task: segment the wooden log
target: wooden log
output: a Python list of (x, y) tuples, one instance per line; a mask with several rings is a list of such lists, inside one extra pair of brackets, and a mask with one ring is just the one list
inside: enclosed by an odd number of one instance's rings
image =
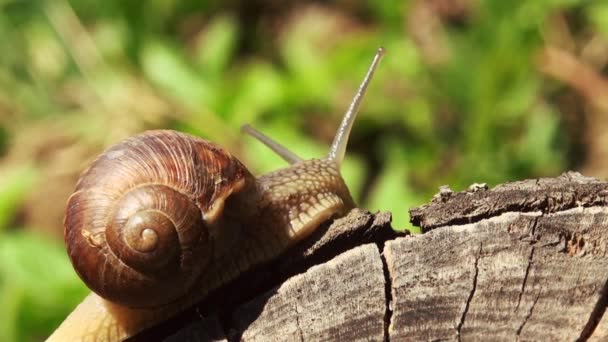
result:
[[(398, 341), (439, 340), (470, 341), (557, 340), (608, 341), (608, 318), (605, 313), (608, 302), (608, 184), (572, 172), (556, 178), (507, 183), (490, 190), (478, 185), (458, 194), (444, 189), (427, 205), (411, 210), (411, 219), (423, 228), (425, 234), (397, 238), (386, 231), (389, 227), (387, 214), (374, 215), (358, 210), (318, 234), (261, 273), (257, 271), (233, 284), (232, 288), (203, 309), (199, 307), (191, 320), (179, 320), (167, 339), (198, 341), (223, 339), (234, 341), (394, 340)], [(226, 300), (237, 290), (259, 282), (260, 277), (266, 278), (265, 284), (234, 301)], [(323, 240), (330, 230), (334, 239)], [(223, 302), (232, 303), (222, 309), (218, 306)]]

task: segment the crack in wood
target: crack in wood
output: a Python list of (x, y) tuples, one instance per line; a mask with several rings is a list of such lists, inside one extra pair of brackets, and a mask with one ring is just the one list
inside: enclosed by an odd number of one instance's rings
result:
[(527, 267), (526, 268), (523, 281), (522, 280), (522, 285), (518, 298), (517, 304), (515, 310), (517, 312), (520, 306), (522, 297), (525, 291), (526, 286), (529, 275), (529, 273), (531, 266), (533, 262), (533, 258), (535, 250), (535, 246), (532, 246), (531, 249), (528, 259)]
[(591, 337), (605, 314), (608, 306), (608, 280), (604, 285), (599, 299), (590, 315), (590, 316), (577, 341), (585, 341)]
[(458, 341), (461, 341), (461, 330), (463, 326), (467, 316), (470, 305), (476, 291), (477, 287), (477, 282), (479, 273), (479, 269), (478, 264), (481, 257), (482, 252), (483, 248), (483, 243), (480, 242), (479, 246), (479, 250), (476, 256), (475, 262), (474, 267), (475, 265), (475, 272), (473, 277), (473, 281), (472, 288), (467, 299), (464, 310), (461, 317), (460, 321), (457, 327), (457, 333)]
[[(382, 265), (385, 282), (385, 304), (384, 327), (384, 341), (386, 342), (390, 341), (390, 337), (389, 330), (391, 324), (392, 316), (392, 310), (391, 306), (392, 298), (392, 280), (389, 271), (387, 262), (385, 257), (383, 253), (380, 254)], [(379, 248), (380, 252), (384, 250), (384, 242)]]
[(531, 228), (531, 232), (530, 234), (533, 242), (536, 242), (537, 240), (535, 234), (536, 236), (536, 231), (538, 224), (540, 218), (544, 216), (544, 213), (539, 214), (541, 215), (535, 217), (534, 220), (533, 224)]
[(298, 308), (298, 300), (297, 300), (292, 304), (294, 304), (295, 318), (296, 328), (298, 332), (300, 342), (304, 342), (304, 338), (302, 329), (300, 323), (300, 311)]
[(530, 318), (531, 317), (535, 307), (540, 297), (541, 291), (542, 293), (542, 288), (540, 288), (538, 293), (527, 314), (524, 318), (524, 319), (518, 328), (516, 332), (516, 336), (518, 341), (522, 331), (524, 327), (527, 323)]

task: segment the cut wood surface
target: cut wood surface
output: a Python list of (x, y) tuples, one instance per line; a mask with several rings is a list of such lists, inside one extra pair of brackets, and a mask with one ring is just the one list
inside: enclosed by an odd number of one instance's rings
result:
[(279, 341), (358, 340), (535, 341), (608, 341), (608, 318), (605, 314), (608, 298), (608, 184), (576, 173), (567, 173), (559, 177), (507, 183), (490, 190), (478, 184), (458, 194), (444, 187), (429, 204), (411, 210), (412, 221), (423, 229), (424, 234), (398, 237), (391, 231), (389, 213), (371, 214), (359, 209), (323, 228), (279, 260), (246, 274), (193, 309), (138, 336), (135, 340), (164, 339), (170, 341)]

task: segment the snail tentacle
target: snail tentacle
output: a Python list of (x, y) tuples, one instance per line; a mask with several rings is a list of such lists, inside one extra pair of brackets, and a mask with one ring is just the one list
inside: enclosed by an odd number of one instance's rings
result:
[(282, 145), (271, 138), (267, 136), (260, 131), (254, 128), (250, 124), (246, 124), (241, 127), (241, 131), (248, 134), (264, 144), (276, 153), (282, 158), (290, 164), (294, 164), (303, 160), (303, 159), (298, 156), (294, 153)]
[(366, 75), (364, 78), (349, 107), (344, 115), (333, 141), (326, 158), (333, 161), (340, 167), (345, 155), (345, 153), (351, 130), (357, 115), (362, 99), (382, 57), (385, 53), (385, 48), (380, 47), (374, 57)]

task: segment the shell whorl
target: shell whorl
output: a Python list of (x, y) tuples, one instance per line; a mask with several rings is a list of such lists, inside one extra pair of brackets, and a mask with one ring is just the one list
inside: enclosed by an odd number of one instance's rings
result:
[(131, 307), (149, 307), (162, 305), (182, 297), (197, 279), (204, 275), (205, 268), (213, 257), (214, 220), (223, 206), (223, 201), (233, 192), (239, 190), (247, 179), (252, 177), (240, 162), (218, 147), (201, 139), (173, 131), (150, 131), (128, 139), (106, 151), (84, 172), (68, 202), (65, 221), (65, 236), (69, 256), (77, 272), (90, 288), (104, 298)]

